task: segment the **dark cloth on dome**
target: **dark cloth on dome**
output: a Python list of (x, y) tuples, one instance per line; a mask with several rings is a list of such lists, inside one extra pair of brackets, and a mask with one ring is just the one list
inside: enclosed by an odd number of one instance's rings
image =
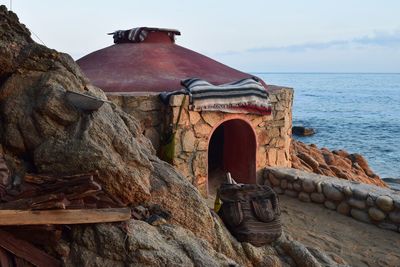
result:
[(147, 37), (149, 32), (166, 32), (173, 42), (175, 39), (175, 35), (180, 35), (180, 32), (176, 30), (170, 29), (157, 28), (141, 27), (137, 27), (139, 28), (135, 28), (128, 30), (119, 30), (109, 34), (113, 34), (114, 43), (139, 43), (144, 41)]

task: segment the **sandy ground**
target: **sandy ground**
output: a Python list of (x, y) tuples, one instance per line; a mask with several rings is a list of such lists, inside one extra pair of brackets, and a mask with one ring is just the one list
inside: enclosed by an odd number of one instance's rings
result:
[(381, 229), (375, 226), (359, 222), (351, 218), (326, 209), (319, 205), (311, 203), (304, 203), (292, 198), (285, 196), (280, 196), (282, 216), (285, 231), (290, 234), (293, 238), (301, 242), (307, 246), (318, 248), (327, 252), (331, 252), (343, 258), (349, 265), (359, 267), (368, 266), (372, 267), (383, 266), (400, 266), (400, 233)]
[[(375, 226), (359, 222), (351, 218), (329, 210), (318, 204), (301, 202), (296, 199), (280, 195), (282, 218), (285, 232), (289, 233), (294, 239), (299, 241), (307, 246), (318, 248), (326, 252), (335, 254), (341, 257), (351, 266), (360, 267), (368, 266), (370, 267), (387, 266), (400, 267), (400, 234), (392, 231), (381, 229)], [(214, 184), (210, 189), (210, 196), (207, 200), (209, 207), (213, 209), (216, 189), (214, 189), (222, 179), (221, 173), (220, 179), (216, 179)]]

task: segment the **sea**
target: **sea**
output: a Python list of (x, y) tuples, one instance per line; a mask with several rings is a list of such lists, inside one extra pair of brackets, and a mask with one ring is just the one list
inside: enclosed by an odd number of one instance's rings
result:
[[(332, 150), (343, 149), (351, 153), (360, 153), (366, 158), (373, 171), (383, 178), (395, 178), (400, 183), (400, 74), (378, 73), (253, 73), (269, 84), (280, 85), (294, 88), (293, 121), (293, 126), (302, 126), (314, 128), (316, 132), (314, 136), (294, 138), (308, 144), (314, 143), (319, 147), (326, 147)], [(400, 190), (400, 184), (390, 183), (392, 187)]]

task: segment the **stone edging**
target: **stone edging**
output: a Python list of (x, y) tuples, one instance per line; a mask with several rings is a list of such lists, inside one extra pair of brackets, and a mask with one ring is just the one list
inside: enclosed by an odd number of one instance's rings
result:
[(264, 170), (264, 184), (270, 185), (278, 194), (284, 194), (291, 197), (295, 197), (304, 202), (312, 202), (322, 204), (327, 208), (338, 212), (344, 215), (350, 216), (358, 220), (366, 223), (373, 224), (381, 228), (390, 230), (400, 232), (400, 192), (389, 189), (367, 184), (363, 184), (338, 178), (319, 175), (289, 168), (269, 167)]

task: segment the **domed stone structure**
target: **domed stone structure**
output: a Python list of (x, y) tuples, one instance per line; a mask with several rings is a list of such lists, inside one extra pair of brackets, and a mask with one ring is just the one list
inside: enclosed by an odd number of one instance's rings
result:
[(179, 31), (165, 29), (145, 28), (150, 29), (146, 37), (143, 41), (133, 42), (120, 42), (114, 45), (98, 50), (83, 57), (77, 61), (81, 68), (94, 84), (107, 92), (160, 92), (181, 89), (181, 80), (187, 78), (195, 77), (203, 79), (215, 84), (221, 84), (245, 78), (251, 77), (252, 75), (238, 71), (201, 54), (175, 44), (174, 36), (180, 34)]
[[(183, 89), (181, 81), (190, 78), (200, 78), (215, 86), (253, 77), (253, 75), (239, 71), (198, 53), (175, 44), (175, 36), (181, 33), (176, 30), (143, 27), (114, 33), (115, 44), (82, 57), (77, 62), (93, 84), (104, 90), (111, 101), (140, 120), (143, 132), (151, 141), (161, 157), (165, 156), (166, 147), (170, 156), (169, 161), (187, 177), (206, 196), (224, 179), (225, 173), (229, 171), (237, 182), (252, 183), (259, 181), (260, 173), (265, 166), (290, 166), (290, 145), (292, 117), (291, 112), (293, 93), (292, 89), (278, 86), (267, 85), (261, 80), (255, 79), (266, 90), (271, 112), (265, 113), (247, 112), (239, 109), (227, 112), (224, 108), (210, 110), (194, 109), (190, 92), (188, 97), (182, 94), (172, 94), (166, 104), (162, 103), (159, 96), (161, 92), (171, 92)], [(228, 90), (222, 98), (228, 98), (236, 93)]]

